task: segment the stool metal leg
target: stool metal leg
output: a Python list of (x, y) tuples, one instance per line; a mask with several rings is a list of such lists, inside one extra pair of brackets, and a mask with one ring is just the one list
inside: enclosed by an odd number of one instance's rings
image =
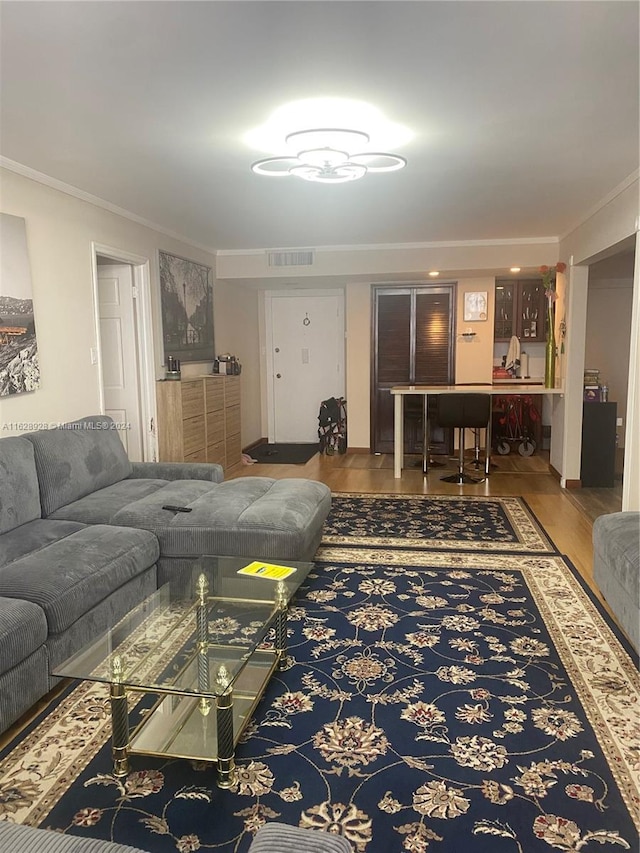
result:
[(468, 484), (476, 484), (482, 482), (484, 478), (478, 479), (469, 476), (464, 473), (464, 454), (465, 432), (464, 428), (458, 428), (459, 442), (458, 465), (458, 472), (454, 475), (447, 476), (441, 478), (441, 481), (454, 483), (459, 485)]

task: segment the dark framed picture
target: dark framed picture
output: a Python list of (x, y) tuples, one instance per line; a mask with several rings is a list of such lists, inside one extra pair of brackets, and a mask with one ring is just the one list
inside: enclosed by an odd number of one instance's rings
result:
[(165, 362), (170, 355), (182, 362), (208, 361), (214, 359), (213, 289), (211, 268), (177, 256), (160, 251), (159, 258), (162, 324)]

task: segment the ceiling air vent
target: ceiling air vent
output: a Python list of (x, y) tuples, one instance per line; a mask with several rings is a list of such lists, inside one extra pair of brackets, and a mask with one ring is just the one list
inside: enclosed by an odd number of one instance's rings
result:
[(312, 266), (314, 261), (314, 254), (312, 250), (284, 251), (278, 250), (268, 251), (268, 263), (269, 267)]

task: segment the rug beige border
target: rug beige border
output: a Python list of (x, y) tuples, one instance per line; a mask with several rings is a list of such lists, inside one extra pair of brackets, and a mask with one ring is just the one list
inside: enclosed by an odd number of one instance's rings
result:
[(510, 522), (517, 537), (517, 542), (435, 539), (431, 542), (422, 538), (412, 538), (400, 533), (394, 536), (349, 536), (323, 535), (322, 546), (348, 542), (356, 546), (391, 547), (400, 544), (405, 547), (427, 549), (434, 548), (452, 550), (467, 549), (510, 553), (529, 552), (550, 554), (558, 552), (522, 499), (518, 497), (503, 497), (448, 495), (426, 495), (351, 493), (334, 493), (334, 497), (367, 499), (372, 502), (379, 500), (425, 501), (444, 504), (454, 501), (482, 502), (498, 504), (502, 507)]

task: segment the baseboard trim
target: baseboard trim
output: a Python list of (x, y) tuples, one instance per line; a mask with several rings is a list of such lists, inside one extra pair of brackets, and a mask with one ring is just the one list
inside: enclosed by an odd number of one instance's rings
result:
[(260, 444), (267, 443), (268, 439), (266, 438), (260, 438), (243, 448), (242, 453), (248, 453), (252, 449)]
[(347, 452), (355, 454), (370, 454), (370, 447), (347, 447)]
[(579, 479), (577, 480), (567, 480), (565, 483), (565, 489), (582, 489), (582, 483)]

